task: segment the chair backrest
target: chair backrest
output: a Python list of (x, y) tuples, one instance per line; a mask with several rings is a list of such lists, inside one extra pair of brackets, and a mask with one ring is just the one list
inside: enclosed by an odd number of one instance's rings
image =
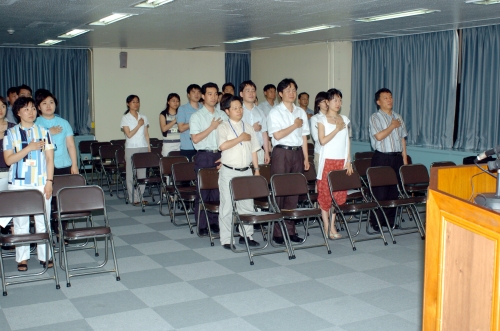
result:
[(151, 147), (151, 152), (157, 154), (160, 158), (162, 154), (162, 147)]
[(350, 175), (347, 174), (346, 170), (336, 170), (328, 172), (328, 179), (329, 187), (332, 192), (352, 190), (361, 189), (362, 185), (360, 177), (358, 173), (354, 172)]
[(95, 142), (95, 141), (90, 144), (90, 152), (93, 158), (95, 157), (99, 157), (99, 149), (101, 146), (110, 145), (112, 144), (109, 142)]
[(122, 149), (122, 147), (118, 145), (103, 145), (99, 147), (99, 153), (101, 160), (115, 160), (116, 151), (119, 149)]
[(176, 163), (188, 163), (189, 161), (187, 157), (183, 156), (170, 156), (169, 152), (169, 156), (163, 157), (161, 157), (160, 162), (160, 173), (162, 177), (167, 176), (171, 176), (172, 174), (172, 165)]
[(379, 167), (370, 167), (367, 171), (367, 176), (370, 187), (391, 186), (398, 185), (398, 180), (396, 174), (392, 168), (388, 166), (381, 166)]
[(197, 178), (198, 188), (200, 190), (208, 190), (217, 189), (219, 188), (218, 184), (219, 174), (218, 169), (214, 168), (206, 168), (202, 169), (199, 169)]
[(172, 174), (173, 180), (175, 182), (187, 182), (194, 181), (196, 180), (195, 165), (193, 162), (185, 162), (181, 163), (176, 163), (172, 164), (171, 170)]
[(413, 164), (412, 159), (410, 155), (407, 155), (407, 164), (409, 165)]
[(271, 164), (259, 164), (259, 172), (260, 176), (263, 176), (268, 183), (270, 183), (271, 175)]
[(411, 165), (404, 165), (400, 167), (400, 173), (401, 181), (403, 185), (416, 184), (428, 184), (430, 180), (429, 178), (429, 174), (426, 167), (421, 164), (413, 164)]
[(432, 168), (435, 167), (452, 166), (456, 166), (456, 163), (451, 161), (437, 161), (439, 162), (435, 162), (431, 163), (430, 167)]
[(0, 217), (13, 217), (45, 214), (45, 197), (40, 191), (32, 189), (30, 190), (2, 191), (0, 191)]
[(62, 188), (57, 194), (57, 201), (58, 211), (61, 215), (95, 211), (100, 210), (105, 210), (105, 202), (104, 193), (100, 187), (95, 185), (90, 186), (83, 186)]
[(155, 147), (159, 147), (161, 149), (163, 144), (162, 140), (161, 140), (157, 138), (150, 138), (150, 146)]
[(126, 141), (125, 139), (122, 139), (118, 140), (112, 140), (110, 141), (112, 145), (122, 146), (120, 147), (125, 148)]
[(358, 174), (362, 177), (366, 177), (367, 170), (371, 165), (371, 158), (357, 159), (357, 157), (354, 161), (354, 167)]
[(91, 144), (99, 141), (95, 140), (84, 140), (79, 142), (78, 147), (80, 154), (90, 154), (91, 152)]
[(158, 168), (160, 159), (159, 155), (155, 153), (151, 152), (145, 152), (143, 153), (136, 153), (132, 155), (132, 164), (134, 169), (154, 168)]
[(263, 176), (245, 176), (241, 177), (236, 177), (230, 180), (230, 188), (233, 201), (236, 201), (248, 199), (263, 198), (261, 197), (269, 198), (269, 193), (268, 184), (266, 180)]
[(304, 195), (309, 192), (308, 185), (306, 178), (303, 174), (299, 173), (288, 173), (286, 174), (276, 174), (271, 177), (271, 184), (273, 196), (278, 197), (298, 195)]
[(58, 175), (54, 176), (52, 197), (56, 197), (59, 190), (66, 187), (84, 186), (86, 185), (86, 181), (84, 177), (82, 175), (78, 174), (71, 174), (69, 175)]
[(354, 158), (355, 160), (360, 159), (371, 159), (373, 157), (374, 153), (373, 151), (367, 151), (363, 152), (357, 152), (354, 154)]
[(316, 181), (317, 177), (316, 179), (317, 175), (316, 170), (313, 162), (309, 162), (309, 170), (307, 171), (304, 170), (302, 173), (305, 177), (307, 181), (308, 182), (312, 182)]
[(181, 152), (179, 151), (170, 151), (167, 156), (181, 156)]

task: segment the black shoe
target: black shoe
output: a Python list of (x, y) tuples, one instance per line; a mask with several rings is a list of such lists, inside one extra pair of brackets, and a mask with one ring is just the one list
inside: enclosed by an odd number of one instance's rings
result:
[(277, 244), (284, 244), (284, 240), (283, 237), (273, 237), (273, 239), (276, 243)]
[(230, 250), (232, 249), (236, 249), (236, 248), (233, 244), (231, 249), (231, 245), (229, 244), (223, 244), (223, 248), (226, 249)]
[[(248, 242), (248, 245), (252, 247), (256, 247), (261, 245), (260, 244), (254, 240), (253, 239), (247, 238)], [(239, 244), (245, 244), (245, 240), (243, 236), (242, 238), (241, 235), (239, 239)]]
[(379, 232), (380, 232), (380, 229), (378, 225), (376, 223), (375, 225), (371, 224), (370, 225), (370, 226), (374, 231)]
[(206, 228), (202, 229), (199, 229), (199, 235), (202, 236), (208, 236), (208, 229)]
[(301, 238), (296, 234), (292, 235), (290, 235), (290, 240), (293, 242), (298, 242), (296, 243), (303, 242), (303, 239)]
[(218, 234), (220, 231), (220, 229), (218, 225), (216, 224), (211, 224), (210, 226), (211, 232)]

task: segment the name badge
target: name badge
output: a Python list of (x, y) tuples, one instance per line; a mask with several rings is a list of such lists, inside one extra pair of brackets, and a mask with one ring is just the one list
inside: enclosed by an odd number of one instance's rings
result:
[(172, 127), (169, 131), (172, 133), (177, 133), (178, 132), (178, 128), (176, 128)]
[(25, 161), (26, 165), (32, 167), (36, 167), (37, 161), (34, 159), (29, 159)]

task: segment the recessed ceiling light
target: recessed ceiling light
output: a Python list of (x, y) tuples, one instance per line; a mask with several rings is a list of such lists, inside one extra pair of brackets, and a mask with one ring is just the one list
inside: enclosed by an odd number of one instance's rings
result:
[(250, 38), (245, 38), (239, 39), (228, 41), (223, 42), (223, 43), (230, 44), (246, 42), (258, 40), (265, 39), (269, 38), (267, 37), (248, 37)]
[(135, 15), (137, 14), (128, 14), (120, 13), (116, 13), (111, 15), (110, 15), (99, 20), (91, 23), (88, 25), (107, 25), (121, 20)]
[(145, 8), (154, 8), (163, 5), (167, 3), (173, 2), (175, 0), (146, 0), (134, 6), (134, 7)]
[(64, 40), (53, 40), (49, 39), (42, 43), (38, 44), (40, 46), (50, 46), (61, 42)]
[(500, 0), (469, 0), (465, 2), (468, 3), (480, 5), (489, 5), (496, 4), (500, 3)]
[(432, 13), (435, 12), (440, 12), (440, 10), (422, 9), (416, 9), (414, 10), (406, 11), (387, 14), (356, 19), (355, 20), (355, 21), (364, 22), (371, 22), (383, 20), (392, 19), (411, 16), (426, 14)]
[(58, 36), (60, 38), (72, 38), (82, 34), (86, 33), (90, 31), (89, 29), (74, 29), (70, 31)]
[(333, 25), (320, 25), (316, 26), (300, 29), (288, 31), (277, 33), (275, 34), (284, 35), (291, 35), (303, 33), (316, 31), (333, 28), (338, 27), (339, 26)]

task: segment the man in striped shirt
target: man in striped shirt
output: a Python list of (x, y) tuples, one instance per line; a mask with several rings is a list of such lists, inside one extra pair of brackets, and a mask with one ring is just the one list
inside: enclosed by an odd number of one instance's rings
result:
[[(403, 120), (401, 116), (393, 111), (393, 103), (392, 92), (386, 88), (382, 88), (375, 93), (375, 100), (378, 111), (371, 116), (369, 125), (371, 145), (375, 152), (371, 162), (371, 167), (380, 166), (389, 166), (393, 168), (399, 180), (399, 169), (403, 164), (407, 164), (406, 141), (407, 131)], [(378, 187), (373, 189), (373, 193), (378, 200), (392, 200), (398, 198), (398, 191), (396, 187)], [(395, 208), (384, 208), (390, 226), (393, 227), (395, 218)], [(378, 226), (373, 216), (370, 222), (373, 228), (377, 230)], [(379, 219), (384, 226), (383, 218), (379, 213)]]

